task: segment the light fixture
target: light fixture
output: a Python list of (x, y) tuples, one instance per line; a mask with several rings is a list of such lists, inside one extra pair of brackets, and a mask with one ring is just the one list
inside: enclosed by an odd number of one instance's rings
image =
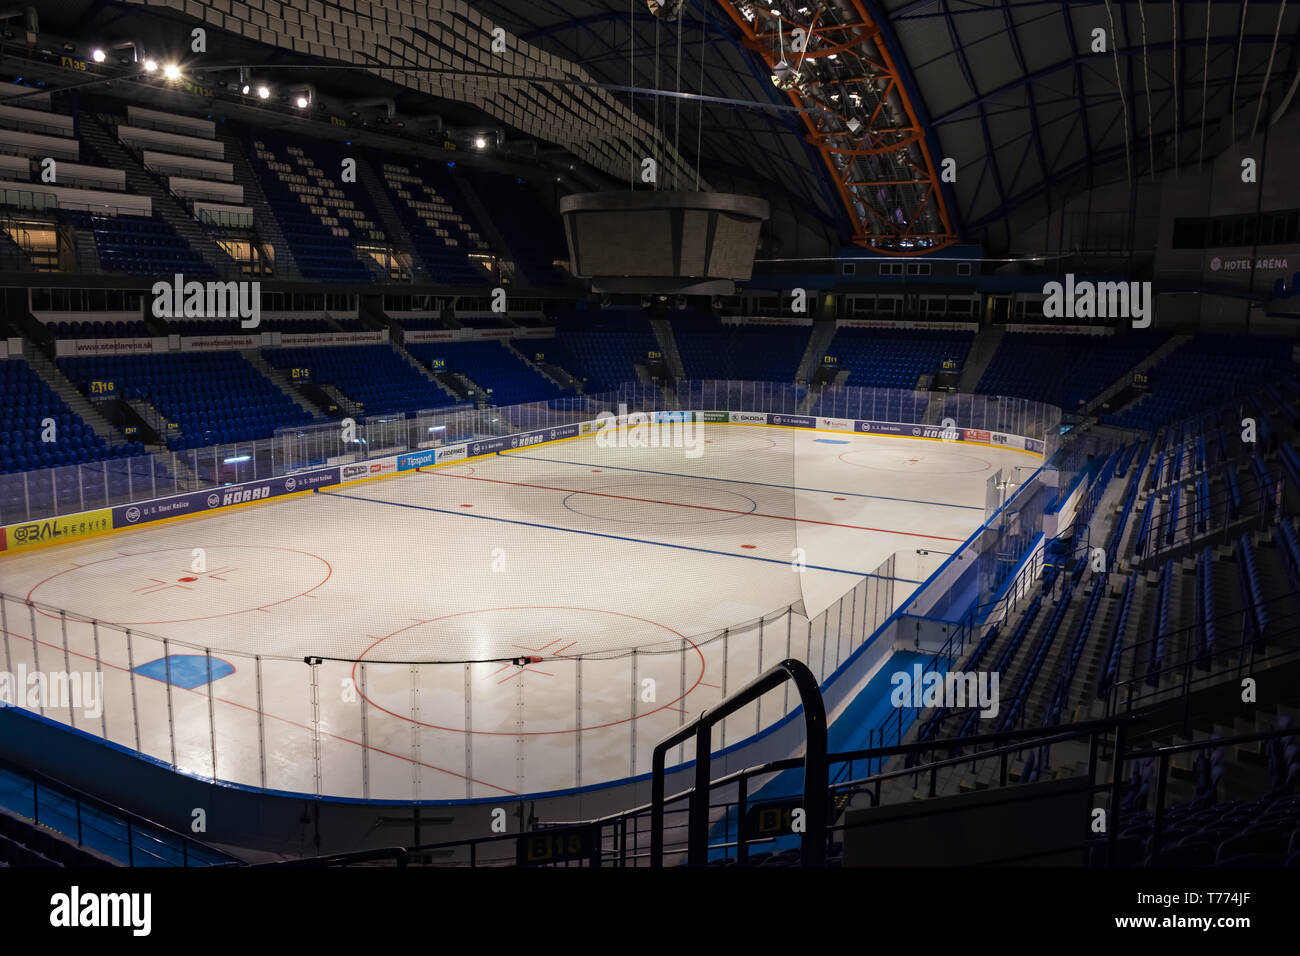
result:
[(174, 80), (180, 77), (181, 71), (179, 66), (175, 64), (167, 64), (163, 70), (165, 77), (170, 80)]
[(309, 100), (305, 95), (299, 94), (295, 100), (295, 105), (300, 109), (309, 107)]
[(270, 94), (269, 88), (264, 85), (257, 87), (257, 94), (259, 98), (264, 100), (269, 98)]
[(486, 138), (482, 136), (478, 136), (474, 141), (474, 145), (476, 148), (481, 150), (486, 148), (487, 142)]
[(249, 84), (246, 83), (241, 86), (241, 93), (244, 95), (249, 95), (251, 88)]
[(773, 68), (771, 80), (777, 88), (788, 91), (794, 89), (800, 78), (800, 73), (791, 66), (783, 57)]
[(102, 49), (97, 48), (92, 51), (92, 58), (96, 63), (100, 63), (104, 62), (106, 58), (106, 52)]
[(144, 62), (144, 67), (145, 71), (151, 73), (156, 71), (158, 67), (157, 62), (151, 58), (147, 58)]

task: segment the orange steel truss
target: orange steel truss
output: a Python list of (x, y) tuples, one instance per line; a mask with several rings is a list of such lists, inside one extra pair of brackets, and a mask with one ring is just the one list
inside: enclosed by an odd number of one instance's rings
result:
[[(849, 80), (835, 80), (850, 96), (852, 87), (871, 85), (878, 91), (879, 105), (855, 133), (849, 130), (846, 117), (824, 101), (816, 102), (816, 110), (807, 108), (814, 102), (797, 88), (785, 91), (793, 105), (801, 107), (808, 141), (821, 153), (853, 226), (852, 243), (886, 255), (924, 255), (958, 242), (940, 185), (940, 179), (923, 130), (879, 27), (858, 0), (847, 0), (855, 15), (851, 23), (819, 23), (825, 5), (816, 9), (806, 22), (769, 16), (767, 3), (741, 0), (717, 0), (742, 33), (744, 46), (761, 55), (771, 72), (782, 57), (776, 48), (782, 32), (787, 42), (793, 29), (802, 28), (807, 36), (804, 52), (790, 54), (792, 60), (813, 61), (833, 56), (852, 56), (865, 72)], [(912, 179), (873, 177), (860, 158), (892, 154), (914, 174)], [(902, 191), (910, 187), (918, 198), (909, 220), (900, 224), (878, 198), (881, 189), (901, 199), (894, 208), (902, 207)], [(895, 94), (906, 116), (906, 123), (895, 123), (884, 115), (883, 106), (890, 94)], [(780, 19), (782, 31), (758, 29), (759, 19)], [(740, 11), (742, 5), (761, 13), (751, 21)], [(928, 208), (939, 228), (926, 224)], [(914, 145), (922, 160), (918, 164), (909, 150)]]

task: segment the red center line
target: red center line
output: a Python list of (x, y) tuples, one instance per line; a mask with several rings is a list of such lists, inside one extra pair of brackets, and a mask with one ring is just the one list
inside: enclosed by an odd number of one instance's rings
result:
[(520, 487), (646, 503), (744, 516), (748, 516), (842, 528), (850, 530), (859, 530), (956, 542), (961, 542), (965, 539), (889, 529), (855, 525), (732, 509), (628, 496), (488, 478), (420, 471), (416, 474), (438, 477), (477, 481)]

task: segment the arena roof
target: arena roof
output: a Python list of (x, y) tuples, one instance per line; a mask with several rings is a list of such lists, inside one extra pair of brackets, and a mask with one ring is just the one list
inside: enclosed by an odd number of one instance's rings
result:
[[(1300, 51), (1300, 5), (1278, 0), (1001, 0), (686, 0), (680, 20), (655, 18), (642, 0), (129, 0), (119, 3), (62, 1), (38, 4), (44, 16), (82, 30), (148, 31), (134, 8), (235, 33), (249, 62), (302, 66), (324, 92), (400, 96), (404, 111), (461, 103), (475, 117), (559, 147), (615, 180), (629, 181), (643, 156), (658, 156), (660, 187), (735, 189), (782, 200), (806, 219), (832, 227), (842, 239), (870, 246), (892, 235), (893, 251), (921, 251), (962, 238), (997, 252), (1013, 249), (1016, 232), (1094, 186), (1110, 183), (1148, 184), (1162, 171), (1196, 164), (1250, 135), (1293, 104)], [(495, 27), (507, 30), (505, 53), (490, 54)], [(955, 182), (940, 177), (944, 159), (954, 160)], [(810, 39), (797, 53), (792, 34), (802, 28)], [(681, 91), (714, 99), (649, 94)]]

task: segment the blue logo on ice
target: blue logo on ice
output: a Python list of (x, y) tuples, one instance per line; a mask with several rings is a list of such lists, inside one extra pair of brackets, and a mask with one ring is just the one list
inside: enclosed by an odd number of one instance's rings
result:
[[(209, 683), (208, 658), (201, 655), (170, 655), (138, 666), (134, 672), (166, 684), (169, 680), (172, 685), (187, 689), (192, 689)], [(233, 673), (235, 669), (228, 661), (213, 657), (211, 661), (211, 681), (214, 682)]]

